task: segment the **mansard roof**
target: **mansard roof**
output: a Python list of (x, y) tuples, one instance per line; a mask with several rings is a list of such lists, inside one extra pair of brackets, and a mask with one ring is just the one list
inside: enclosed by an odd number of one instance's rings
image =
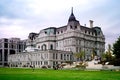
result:
[(96, 27), (91, 28), (84, 26), (81, 25), (81, 30), (87, 31), (90, 32), (95, 33), (95, 35), (100, 35), (100, 31), (101, 32), (103, 36), (104, 36), (102, 31), (100, 27), (96, 26)]
[(85, 31), (95, 32), (94, 28), (95, 27), (91, 28), (84, 26), (81, 25), (81, 30), (87, 30)]
[(58, 31), (62, 31), (60, 30), (65, 31), (67, 30), (67, 25), (60, 27), (55, 30)]
[(56, 29), (56, 27), (49, 27), (42, 30), (52, 29)]

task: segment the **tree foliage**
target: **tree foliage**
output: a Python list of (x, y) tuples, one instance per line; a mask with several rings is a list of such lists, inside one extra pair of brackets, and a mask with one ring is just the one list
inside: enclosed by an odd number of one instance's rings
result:
[(106, 52), (101, 55), (102, 56), (101, 61), (103, 65), (107, 62), (109, 62), (109, 64), (113, 65), (114, 64), (115, 56), (113, 55), (113, 51), (110, 44), (108, 44), (108, 48)]
[(114, 53), (117, 59), (120, 58), (120, 35), (118, 39), (114, 44), (113, 47), (113, 55)]
[(106, 52), (106, 60), (109, 61), (113, 60), (114, 57), (112, 51), (113, 51), (110, 44), (108, 44), (108, 50)]
[(74, 55), (77, 59), (81, 58), (79, 59), (83, 60), (85, 56), (85, 52), (83, 51), (76, 53)]
[(93, 60), (96, 55), (97, 55), (95, 49), (93, 48), (92, 50), (91, 57)]

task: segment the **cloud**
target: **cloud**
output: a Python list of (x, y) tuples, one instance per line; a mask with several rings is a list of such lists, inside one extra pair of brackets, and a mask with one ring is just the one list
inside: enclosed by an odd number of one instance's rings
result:
[(29, 28), (29, 22), (27, 20), (21, 19), (13, 19), (4, 17), (0, 17), (0, 26), (1, 24), (0, 31), (0, 36), (1, 38), (5, 37), (9, 38), (12, 37), (19, 37), (24, 39), (27, 38), (28, 34), (33, 31), (37, 31), (36, 30), (35, 28), (37, 27), (33, 27), (36, 26), (35, 24), (34, 26), (32, 24)]
[(120, 27), (118, 27), (120, 22), (119, 15), (120, 15), (119, 6), (120, 1), (116, 0), (1, 0), (0, 3), (0, 37), (19, 37), (23, 39), (27, 38), (28, 34), (31, 32), (37, 32), (37, 33), (42, 29), (49, 27), (58, 27), (66, 25), (69, 17), (70, 16), (71, 8), (72, 6), (74, 9), (74, 13), (76, 17), (77, 20), (79, 20), (81, 25), (87, 24), (88, 28), (89, 26), (89, 21), (90, 19), (94, 20), (94, 26), (99, 26), (101, 27), (106, 38), (106, 43), (113, 43), (116, 39), (120, 33), (119, 34)]

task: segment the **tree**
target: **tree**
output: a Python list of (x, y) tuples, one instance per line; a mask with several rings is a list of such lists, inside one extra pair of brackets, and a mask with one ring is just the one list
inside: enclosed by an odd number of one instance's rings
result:
[(118, 39), (113, 45), (113, 55), (114, 53), (117, 59), (120, 58), (120, 35)]
[(93, 47), (91, 55), (92, 61), (96, 55), (96, 52), (94, 48)]
[(102, 54), (102, 59), (101, 60), (103, 61), (101, 61), (103, 65), (107, 62), (109, 62), (109, 64), (114, 64), (113, 61), (114, 63), (115, 56), (113, 56), (113, 51), (110, 44), (108, 44), (108, 48), (106, 52)]
[(101, 59), (102, 61), (106, 61), (106, 53), (102, 53), (101, 55)]
[(106, 60), (109, 61), (113, 59), (113, 55), (112, 57), (113, 53), (112, 55), (112, 49), (110, 44), (108, 44), (108, 50), (106, 52)]
[(80, 57), (81, 61), (83, 59), (85, 55), (84, 51), (80, 51), (82, 52), (75, 53), (74, 55), (77, 59), (78, 61)]

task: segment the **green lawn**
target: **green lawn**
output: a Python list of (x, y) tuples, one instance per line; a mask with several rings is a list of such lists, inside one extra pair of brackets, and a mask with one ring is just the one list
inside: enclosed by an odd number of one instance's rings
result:
[(55, 70), (39, 69), (35, 69), (33, 72), (32, 69), (27, 69), (11, 68), (0, 68), (0, 80), (120, 80), (120, 71), (88, 71), (72, 70)]

